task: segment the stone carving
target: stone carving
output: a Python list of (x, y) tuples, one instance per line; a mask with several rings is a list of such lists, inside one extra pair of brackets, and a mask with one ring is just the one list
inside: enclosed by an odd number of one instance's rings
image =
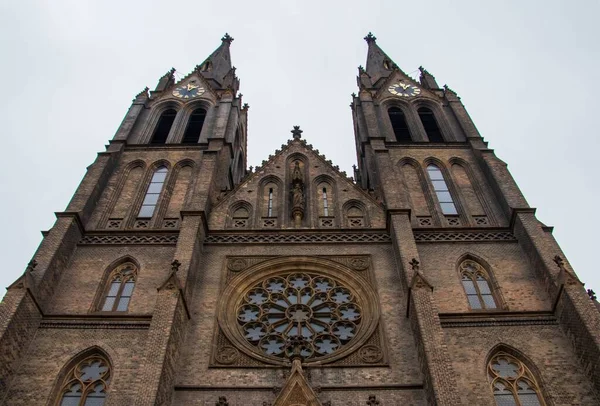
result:
[(238, 258), (233, 258), (235, 259), (230, 259), (227, 265), (227, 266), (230, 271), (237, 272), (244, 270), (248, 265), (246, 261), (244, 259)]
[(229, 406), (229, 404), (225, 396), (220, 396), (215, 404), (215, 406)]
[(292, 234), (263, 233), (251, 234), (225, 234), (211, 235), (207, 236), (205, 243), (210, 244), (225, 244), (256, 243), (262, 244), (269, 243), (315, 243), (319, 242), (334, 243), (387, 243), (391, 241), (389, 234), (385, 233), (355, 233), (346, 232), (342, 233), (314, 233)]
[(220, 348), (215, 357), (218, 362), (225, 365), (230, 365), (236, 362), (238, 358), (239, 354), (238, 350), (231, 346), (225, 346)]
[(83, 237), (79, 244), (120, 244), (124, 245), (135, 244), (142, 244), (146, 245), (153, 244), (165, 244), (172, 245), (177, 243), (178, 238), (178, 234), (138, 235), (87, 235)]
[(367, 258), (350, 258), (348, 262), (350, 267), (355, 270), (360, 271), (366, 270), (369, 266), (369, 262)]
[(380, 403), (376, 396), (374, 395), (369, 395), (368, 401), (365, 403), (369, 406), (375, 406), (380, 405)]
[(489, 241), (517, 241), (511, 232), (505, 231), (500, 231), (498, 232), (452, 232), (448, 233), (440, 232), (415, 232), (415, 242), (446, 242), (455, 241), (466, 242)]
[(369, 364), (374, 363), (380, 362), (383, 358), (383, 353), (380, 348), (374, 345), (367, 345), (359, 350), (359, 356), (362, 361)]

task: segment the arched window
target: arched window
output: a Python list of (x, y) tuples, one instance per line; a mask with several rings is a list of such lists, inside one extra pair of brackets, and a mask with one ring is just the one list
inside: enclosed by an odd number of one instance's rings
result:
[(206, 115), (206, 111), (202, 108), (198, 108), (191, 113), (186, 129), (184, 134), (182, 143), (187, 144), (193, 144), (198, 143), (200, 136), (201, 131), (205, 120)]
[(269, 188), (268, 195), (267, 215), (267, 217), (272, 217), (273, 215), (273, 188)]
[(171, 128), (175, 119), (177, 112), (173, 109), (168, 109), (162, 113), (159, 119), (150, 144), (165, 144)]
[(61, 391), (58, 406), (103, 406), (108, 390), (111, 377), (111, 371), (110, 364), (104, 356), (98, 355), (92, 355), (79, 362), (69, 371), (64, 380)]
[(513, 356), (503, 352), (499, 352), (490, 359), (488, 366), (488, 373), (494, 398), (498, 406), (543, 406), (546, 404), (541, 394), (540, 388), (533, 374), (525, 364)]
[(426, 107), (420, 107), (418, 111), (419, 116), (424, 128), (430, 142), (444, 142), (442, 135), (435, 118), (434, 114), (432, 110)]
[(233, 228), (247, 228), (249, 225), (249, 221), (250, 213), (247, 207), (239, 207), (233, 212), (232, 217), (232, 224)]
[(137, 268), (131, 263), (125, 263), (113, 271), (108, 282), (108, 285), (103, 300), (102, 311), (117, 311), (122, 312), (127, 311), (135, 285), (137, 274)]
[(458, 214), (451, 195), (442, 173), (436, 165), (431, 164), (427, 166), (427, 171), (442, 210), (442, 213), (446, 215), (454, 215)]
[(323, 187), (322, 190), (322, 195), (323, 211), (323, 215), (325, 216), (329, 216), (329, 205), (327, 191), (327, 187)]
[(159, 167), (155, 172), (152, 177), (151, 182), (148, 188), (141, 207), (137, 218), (151, 218), (158, 203), (158, 199), (162, 190), (166, 177), (168, 171), (166, 167)]
[(407, 124), (405, 116), (402, 110), (396, 107), (392, 107), (388, 109), (388, 113), (393, 130), (397, 141), (400, 142), (408, 142), (412, 141), (411, 135)]
[(498, 307), (492, 291), (488, 276), (484, 268), (476, 262), (471, 260), (466, 260), (461, 263), (459, 268), (461, 276), (463, 287), (467, 296), (471, 309), (495, 309)]

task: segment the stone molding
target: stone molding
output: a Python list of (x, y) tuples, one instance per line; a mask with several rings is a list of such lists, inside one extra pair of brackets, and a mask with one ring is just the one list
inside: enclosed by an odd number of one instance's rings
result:
[(297, 232), (293, 234), (283, 233), (260, 233), (244, 234), (240, 233), (216, 234), (209, 234), (204, 241), (207, 244), (265, 244), (310, 243), (387, 243), (391, 242), (390, 236), (387, 232), (373, 233), (357, 233), (347, 232), (325, 233), (299, 233)]
[(458, 231), (452, 232), (430, 231), (426, 231), (414, 230), (414, 238), (417, 243), (430, 242), (496, 242), (500, 241), (507, 242), (515, 242), (517, 241), (514, 235), (509, 231)]
[(162, 245), (176, 245), (178, 238), (177, 232), (172, 234), (90, 234), (86, 235), (79, 241), (78, 245), (153, 245), (157, 244)]

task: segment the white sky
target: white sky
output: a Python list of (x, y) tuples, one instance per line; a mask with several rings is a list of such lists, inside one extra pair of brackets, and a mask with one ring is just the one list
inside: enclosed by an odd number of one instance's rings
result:
[(595, 209), (600, 196), (596, 152), (600, 144), (596, 120), (600, 111), (595, 81), (600, 69), (600, 1), (398, 1), (211, 1), (10, 1), (0, 3), (0, 75), (4, 95), (0, 99), (3, 151), (0, 209), (4, 216), (0, 245), (3, 262), (0, 287), (8, 286), (24, 269), (41, 239), (40, 230), (49, 230), (55, 219), (53, 212), (63, 211), (90, 163), (113, 136), (134, 95), (147, 86), (153, 89), (159, 77), (173, 66), (181, 76), (188, 73), (218, 46), (225, 31), (233, 35), (232, 54), (245, 102), (249, 103), (249, 165), (256, 166), (290, 137), (292, 125), (301, 125), (304, 138), (350, 174), (355, 157), (349, 95), (356, 90), (357, 67), (365, 64), (367, 46), (363, 38), (371, 30), (386, 53), (408, 74), (422, 65), (435, 75), (440, 85), (445, 83), (458, 92), (484, 138), (506, 163), (540, 220), (556, 227), (554, 234), (580, 278), (600, 294), (600, 278), (595, 265), (595, 251), (600, 221)]

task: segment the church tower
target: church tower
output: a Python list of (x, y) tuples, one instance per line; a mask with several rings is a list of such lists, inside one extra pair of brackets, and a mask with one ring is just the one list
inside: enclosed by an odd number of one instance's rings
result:
[(402, 71), (369, 34), (366, 68), (360, 67), (351, 106), (358, 165), (351, 178), (304, 139), (311, 137), (294, 125), (290, 139), (255, 168), (246, 169), (248, 105), (243, 103), (230, 53), (233, 38), (226, 34), (218, 48), (188, 75), (176, 81), (173, 68), (160, 78), (155, 90), (144, 89), (135, 99), (111, 142), (90, 167), (64, 213), (60, 212), (22, 276), (9, 287), (0, 307), (0, 405), (264, 406), (415, 405), (596, 405), (600, 403), (600, 314), (552, 236), (552, 230), (537, 219), (505, 166), (481, 137), (457, 94), (422, 67), (417, 81)]

